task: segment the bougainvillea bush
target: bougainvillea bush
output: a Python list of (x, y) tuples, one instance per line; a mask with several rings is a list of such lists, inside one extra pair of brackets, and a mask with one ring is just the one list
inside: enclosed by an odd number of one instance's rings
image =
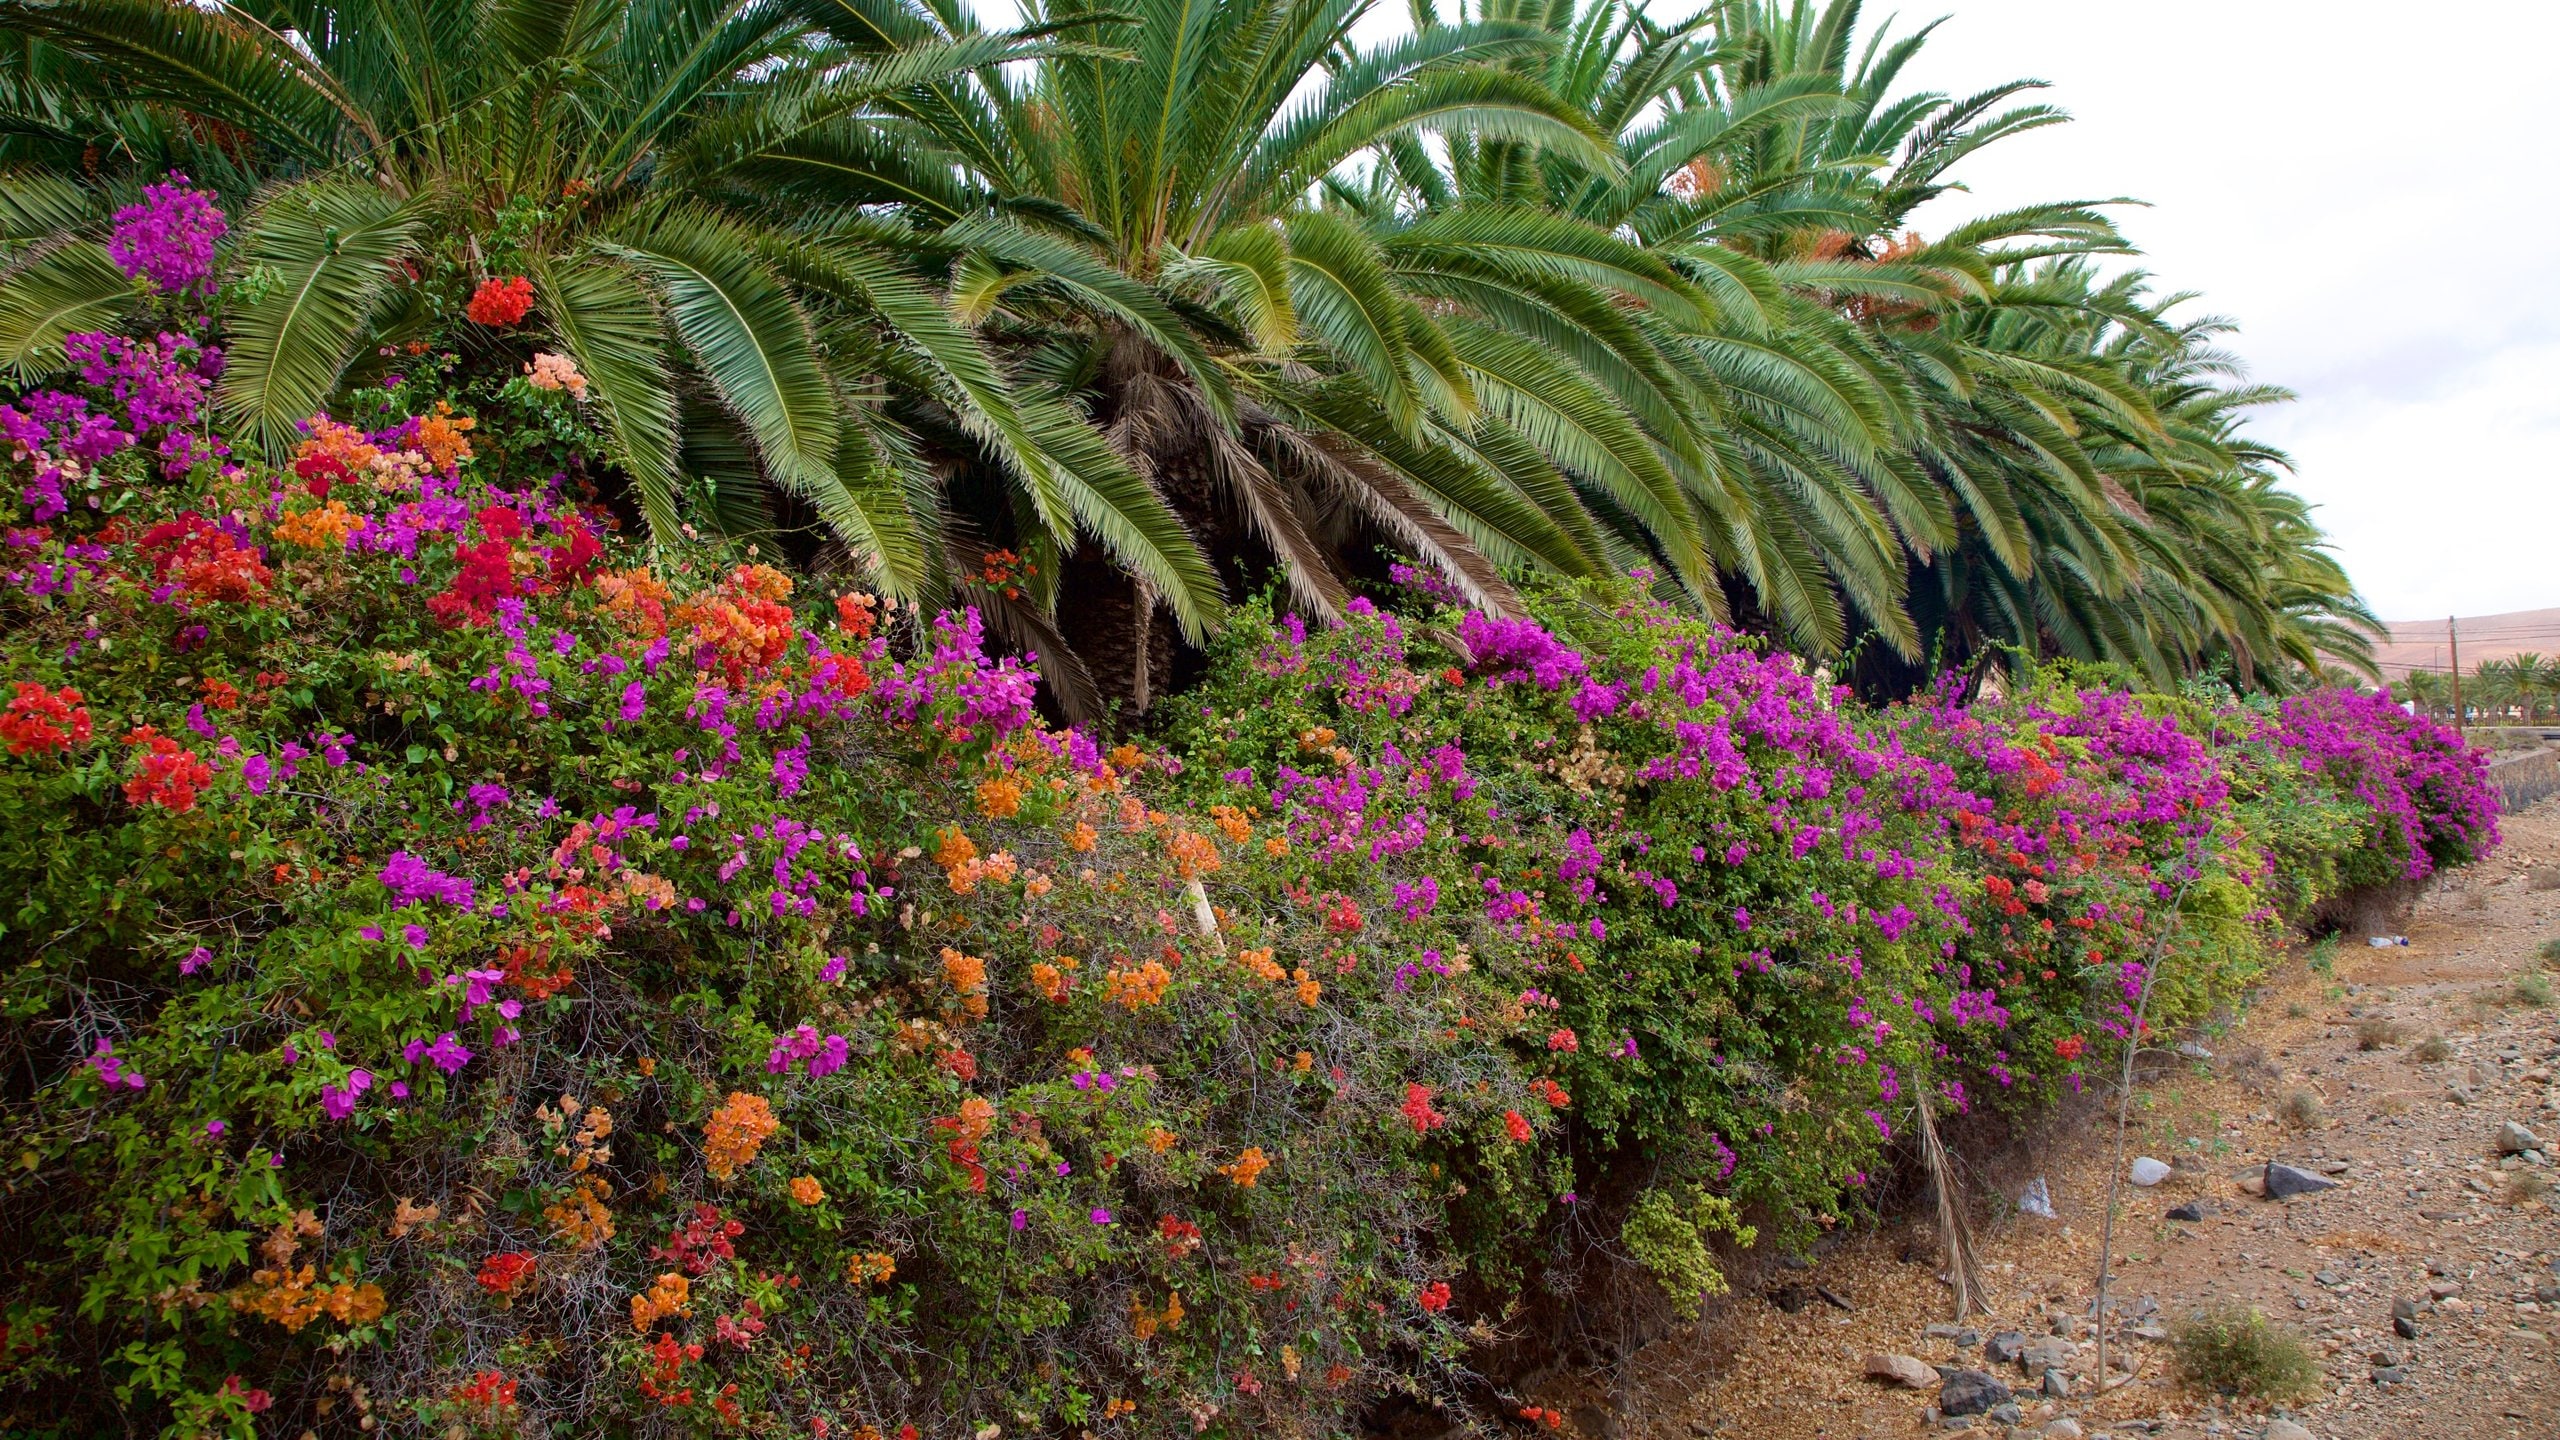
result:
[(2344, 696), (2270, 710), (2050, 678), (1999, 704), (1864, 711), (1781, 655), (1637, 599), (1545, 591), (1515, 617), (1466, 612), (1413, 581), (1323, 632), (1249, 605), (1159, 732), (1122, 744), (1044, 724), (1030, 664), (990, 653), (973, 614), (929, 612), (718, 547), (644, 550), (558, 462), (588, 443), (581, 376), (557, 355), (441, 392), (437, 360), (310, 423), (290, 458), (235, 456), (205, 409), (221, 346), (200, 260), (220, 222), (165, 196), (134, 222), (129, 269), (160, 292), (148, 335), (72, 335), (59, 374), (0, 410), (19, 519), (7, 535), (0, 817), (7, 1182), (0, 1192), (0, 1408), (13, 1432), (528, 1434), (1151, 1435), (1342, 1429), (1394, 1391), (1516, 1419), (1466, 1365), (1533, 1289), (1563, 1290), (1595, 1255), (1631, 1256), (1679, 1309), (1720, 1288), (1730, 1255), (1856, 1217), (1928, 1113), (2036, 1104), (2089, 1075), (2130, 1035), (2192, 1021), (2266, 965), (2280, 929), (2396, 835), (2398, 866), (2458, 864), (2495, 841), (2477, 762), (2425, 722)]

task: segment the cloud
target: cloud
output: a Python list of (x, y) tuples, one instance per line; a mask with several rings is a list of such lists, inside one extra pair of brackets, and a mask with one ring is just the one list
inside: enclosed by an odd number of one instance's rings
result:
[(2005, 141), (1964, 163), (1972, 193), (1936, 201), (1934, 224), (2039, 198), (2127, 193), (2150, 203), (2119, 215), (2164, 290), (2201, 290), (2193, 310), (2226, 315), (2242, 328), (2225, 342), (2260, 379), (2296, 390), (2299, 403), (2262, 412), (2256, 428), (2295, 455), (2297, 490), (2313, 501), (2365, 597), (2387, 618), (2486, 613), (2560, 604), (2560, 568), (2548, 560), (2560, 502), (2560, 214), (2560, 189), (2526, 178), (2544, 174), (2545, 57), (2560, 47), (2560, 5), (2489, 6), (2455, 24), (2416, 20), (2406, 7), (2285, 0), (2154, 0), (2142, 6), (2026, 0), (1955, 0), (1907, 81), (1961, 94), (2022, 74), (2055, 82), (2037, 96), (2073, 112), (2075, 123)]
[(2302, 403), (2267, 416), (2264, 433), (2291, 451), (2305, 481), (2299, 488), (2322, 504), (2319, 516), (2369, 601), (2390, 620), (2540, 608), (2560, 601), (2560, 566), (2553, 563), (2554, 540), (2560, 536), (2560, 339), (2506, 345), (2402, 386), (2356, 385), (2311, 392)]

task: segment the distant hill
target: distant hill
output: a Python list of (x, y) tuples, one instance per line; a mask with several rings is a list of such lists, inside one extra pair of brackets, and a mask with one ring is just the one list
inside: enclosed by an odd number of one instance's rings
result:
[[(2560, 657), (2560, 607), (2457, 619), (2462, 668), (2468, 673), (2484, 660), (2502, 660), (2524, 652)], [(2444, 670), (2448, 665), (2447, 621), (2440, 619), (2389, 623), (2390, 642), (2376, 647), (2376, 657), (2388, 677), (2415, 669)]]

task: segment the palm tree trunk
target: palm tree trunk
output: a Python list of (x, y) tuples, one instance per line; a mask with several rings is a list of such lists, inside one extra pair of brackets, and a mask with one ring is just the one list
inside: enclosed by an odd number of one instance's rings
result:
[(1143, 716), (1151, 706), (1154, 655), (1153, 636), (1156, 596), (1151, 584), (1139, 578), (1135, 583), (1135, 638), (1131, 687), (1132, 707), (1135, 714)]

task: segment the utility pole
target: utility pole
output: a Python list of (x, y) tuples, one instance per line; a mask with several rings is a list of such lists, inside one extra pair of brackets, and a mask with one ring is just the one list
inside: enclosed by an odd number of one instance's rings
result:
[(2461, 673), (2459, 661), (2458, 624), (2456, 617), (2448, 616), (2448, 637), (2451, 659), (2451, 692), (2455, 726), (2458, 736), (2465, 733), (2463, 704), (2461, 696)]

